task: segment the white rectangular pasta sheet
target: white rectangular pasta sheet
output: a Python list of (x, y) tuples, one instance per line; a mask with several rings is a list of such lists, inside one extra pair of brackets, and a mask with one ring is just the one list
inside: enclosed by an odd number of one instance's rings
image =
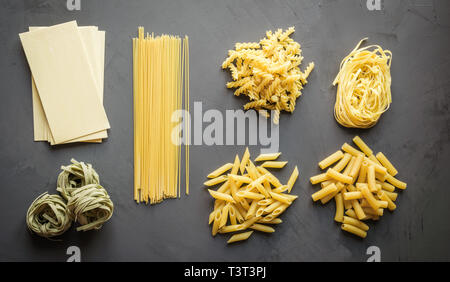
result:
[(95, 77), (75, 20), (67, 23), (57, 25), (46, 28), (19, 34), (34, 80), (52, 134), (56, 144), (64, 142), (110, 128), (109, 122), (100, 99), (100, 89), (95, 81)]
[[(87, 51), (87, 54), (95, 75), (95, 79), (100, 89), (100, 99), (103, 104), (104, 65), (105, 47), (105, 31), (98, 31), (98, 27), (94, 26), (84, 26), (82, 27), (78, 27), (82, 40)], [(50, 131), (45, 113), (42, 107), (37, 89), (35, 85), (33, 76), (31, 76), (32, 86), (33, 116), (34, 131), (35, 141), (47, 141), (54, 145), (55, 143)], [(105, 130), (82, 137), (74, 139), (63, 143), (80, 142), (91, 142), (100, 143), (103, 138), (107, 138), (107, 131)], [(32, 31), (48, 27), (36, 27), (32, 26), (28, 29)]]

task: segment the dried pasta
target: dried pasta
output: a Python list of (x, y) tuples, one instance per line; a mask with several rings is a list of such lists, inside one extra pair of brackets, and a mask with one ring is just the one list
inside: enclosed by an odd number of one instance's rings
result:
[(253, 231), (249, 231), (247, 232), (239, 233), (232, 236), (227, 242), (228, 244), (233, 243), (239, 241), (247, 240), (251, 235), (252, 235)]
[(57, 189), (66, 200), (70, 197), (73, 191), (78, 188), (91, 184), (99, 184), (99, 176), (90, 163), (79, 162), (72, 158), (71, 161), (72, 164), (65, 166), (61, 166), (62, 172), (58, 175), (57, 184)]
[[(336, 210), (334, 220), (341, 224), (341, 229), (348, 232), (363, 238), (367, 237), (367, 232), (370, 228), (362, 221), (371, 220), (378, 220), (384, 213), (384, 209), (394, 211), (398, 206), (394, 203), (398, 194), (394, 192), (396, 188), (404, 190), (408, 184), (393, 177), (389, 172), (397, 174), (397, 171), (392, 164), (381, 152), (376, 155), (381, 161), (379, 162), (371, 159), (373, 152), (369, 147), (360, 137), (356, 136), (353, 141), (362, 152), (346, 143), (340, 148), (346, 153), (344, 154), (340, 151), (334, 153), (319, 163), (320, 168), (327, 169), (326, 173), (319, 174), (311, 177), (310, 180), (312, 184), (321, 184), (321, 189), (311, 195), (314, 202), (319, 200), (324, 204), (334, 198), (336, 205)], [(340, 161), (332, 168), (327, 167), (340, 158)]]
[(181, 191), (181, 138), (185, 137), (185, 174), (186, 194), (189, 194), (189, 149), (190, 131), (188, 118), (184, 116), (184, 135), (172, 136), (176, 120), (173, 120), (173, 114), (182, 110), (184, 92), (184, 101), (185, 111), (189, 111), (189, 50), (188, 37), (181, 38), (177, 36), (166, 35), (156, 36), (144, 33), (144, 27), (138, 27), (138, 38), (133, 38), (133, 66), (134, 142), (134, 200), (139, 203), (143, 202), (153, 204), (158, 203), (167, 198), (175, 198), (180, 197)]
[(255, 109), (262, 115), (266, 117), (270, 116), (266, 110), (273, 111), (273, 123), (279, 124), (279, 115), (282, 110), (292, 113), (295, 110), (296, 100), (302, 93), (303, 86), (307, 83), (307, 79), (314, 67), (314, 62), (310, 63), (302, 73), (299, 67), (303, 60), (300, 44), (294, 41), (290, 36), (295, 30), (293, 26), (285, 30), (279, 29), (275, 32), (269, 31), (266, 32), (266, 37), (259, 42), (241, 43), (236, 43), (234, 51), (229, 49), (228, 56), (222, 65), (222, 69), (229, 69), (232, 75), (233, 81), (227, 83), (227, 88), (236, 88), (233, 94), (237, 96), (246, 95), (251, 101), (244, 105), (244, 110)]
[(99, 177), (91, 165), (71, 159), (72, 164), (60, 167), (64, 170), (58, 175), (57, 190), (62, 195), (51, 195), (47, 193), (42, 194), (35, 199), (27, 211), (26, 222), (29, 229), (40, 236), (48, 238), (61, 235), (70, 228), (73, 221), (77, 221), (80, 225), (76, 231), (85, 231), (95, 229), (100, 229), (104, 223), (110, 219), (113, 213), (114, 205), (105, 189), (99, 183)]
[[(299, 197), (290, 193), (294, 186), (299, 174), (297, 165), (294, 169), (286, 185), (282, 185), (280, 181), (273, 174), (267, 170), (268, 167), (280, 168), (286, 165), (288, 162), (272, 161), (279, 157), (281, 153), (260, 155), (258, 161), (266, 161), (262, 164), (256, 167), (250, 159), (250, 153), (247, 147), (241, 159), (236, 155), (233, 163), (228, 163), (220, 167), (207, 176), (217, 176), (209, 180), (204, 183), (205, 186), (210, 187), (208, 191), (215, 201), (213, 210), (209, 215), (209, 224), (212, 224), (212, 235), (237, 232), (241, 232), (232, 236), (228, 243), (245, 240), (251, 235), (253, 231), (243, 232), (248, 229), (268, 233), (276, 232), (274, 228), (267, 225), (279, 224), (283, 221), (278, 217)], [(211, 186), (223, 183), (217, 190), (212, 190)], [(227, 172), (230, 168), (232, 173), (226, 175), (221, 173)], [(271, 162), (269, 166), (263, 167), (266, 162)]]
[(375, 125), (383, 113), (387, 111), (392, 101), (391, 94), (391, 79), (390, 68), (392, 60), (392, 53), (388, 50), (383, 50), (380, 46), (375, 45), (359, 48), (362, 42), (368, 39), (364, 37), (357, 45), (341, 62), (339, 72), (333, 82), (334, 87), (338, 83), (334, 114), (336, 121), (345, 127), (360, 128), (369, 128)]
[(70, 228), (72, 222), (69, 215), (65, 201), (60, 195), (51, 195), (46, 192), (37, 197), (30, 206), (27, 212), (26, 221), (29, 229), (38, 235), (43, 237), (48, 238), (60, 235)]
[(85, 231), (95, 229), (100, 229), (104, 223), (110, 219), (113, 213), (114, 206), (106, 190), (98, 184), (90, 184), (74, 190), (69, 199), (67, 204), (67, 208), (72, 219), (78, 222), (81, 226), (77, 227), (77, 231)]

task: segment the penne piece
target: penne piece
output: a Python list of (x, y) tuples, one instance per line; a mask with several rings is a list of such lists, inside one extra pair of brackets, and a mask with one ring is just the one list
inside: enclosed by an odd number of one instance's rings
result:
[(227, 242), (228, 244), (236, 242), (241, 241), (247, 240), (252, 234), (255, 231), (247, 231), (249, 232), (245, 232), (233, 235)]

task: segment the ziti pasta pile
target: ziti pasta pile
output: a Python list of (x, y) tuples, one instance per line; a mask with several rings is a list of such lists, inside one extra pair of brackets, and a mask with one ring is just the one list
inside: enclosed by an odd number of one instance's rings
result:
[[(189, 112), (189, 53), (188, 36), (182, 39), (177, 36), (166, 35), (156, 36), (148, 34), (144, 37), (144, 28), (139, 26), (139, 38), (133, 38), (133, 68), (134, 114), (134, 198), (138, 203), (143, 202), (153, 204), (158, 203), (167, 198), (175, 198), (180, 196), (181, 160), (181, 135), (172, 136), (175, 125), (172, 115), (182, 109), (184, 86), (184, 97), (185, 109)], [(189, 194), (189, 148), (186, 144), (185, 156), (186, 162), (186, 194)], [(186, 118), (185, 130), (189, 128)], [(186, 131), (185, 135), (188, 141), (189, 135)]]
[(357, 136), (352, 139), (360, 151), (345, 142), (340, 149), (323, 160), (318, 164), (321, 169), (328, 169), (324, 173), (311, 177), (310, 180), (313, 185), (320, 183), (322, 189), (312, 194), (313, 201), (320, 201), (325, 204), (334, 198), (336, 205), (335, 221), (342, 223), (341, 229), (361, 237), (365, 238), (370, 227), (362, 221), (369, 220), (378, 220), (383, 215), (386, 208), (390, 211), (394, 211), (397, 208), (395, 202), (397, 198), (396, 188), (402, 190), (406, 189), (407, 184), (393, 177), (397, 175), (397, 170), (381, 151), (374, 156), (372, 151), (363, 141), (360, 137)]
[(295, 30), (293, 26), (283, 32), (280, 28), (276, 32), (266, 31), (266, 37), (258, 42), (244, 43), (236, 43), (234, 50), (229, 50), (227, 59), (223, 62), (222, 67), (224, 69), (228, 68), (231, 72), (233, 81), (227, 83), (227, 88), (237, 88), (234, 93), (237, 96), (243, 94), (249, 97), (250, 102), (244, 105), (245, 110), (253, 108), (266, 117), (270, 116), (266, 110), (273, 111), (273, 122), (278, 125), (280, 111), (283, 110), (291, 113), (295, 110), (296, 100), (302, 93), (303, 86), (307, 83), (307, 79), (314, 66), (313, 61), (308, 65), (303, 73), (298, 66), (302, 63), (303, 58), (301, 54), (301, 45), (289, 37)]
[(338, 83), (336, 99), (334, 110), (335, 119), (342, 125), (346, 127), (361, 128), (369, 128), (375, 125), (382, 114), (387, 111), (392, 101), (391, 94), (391, 82), (390, 67), (392, 60), (392, 53), (388, 50), (383, 50), (379, 45), (373, 45), (358, 49), (362, 42), (368, 38), (363, 38), (357, 45), (351, 53), (343, 59), (340, 66), (340, 70), (333, 83), (334, 87)]
[(214, 205), (214, 209), (209, 216), (209, 224), (212, 224), (212, 235), (214, 236), (218, 233), (228, 233), (237, 232), (228, 239), (228, 243), (231, 243), (248, 239), (254, 230), (262, 232), (272, 233), (276, 230), (269, 225), (280, 224), (282, 221), (279, 217), (292, 203), (298, 196), (290, 194), (299, 174), (297, 166), (294, 169), (286, 185), (284, 185), (267, 169), (272, 168), (280, 169), (284, 167), (288, 161), (276, 161), (281, 153), (261, 154), (253, 161), (262, 163), (256, 166), (250, 159), (250, 154), (247, 147), (241, 161), (236, 154), (234, 162), (225, 164), (212, 172), (206, 177), (211, 178), (203, 184), (210, 187), (223, 183), (217, 190), (208, 189), (209, 193), (215, 200)]

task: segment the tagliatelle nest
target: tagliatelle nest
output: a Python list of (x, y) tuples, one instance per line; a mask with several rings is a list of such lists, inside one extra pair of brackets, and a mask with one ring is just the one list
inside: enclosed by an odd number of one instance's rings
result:
[(84, 186), (90, 184), (99, 184), (99, 176), (90, 163), (86, 164), (83, 162), (79, 162), (74, 159), (71, 159), (72, 164), (65, 166), (61, 166), (62, 172), (59, 174), (57, 182), (57, 189), (67, 201), (70, 197), (72, 192), (76, 189)]
[(98, 184), (90, 184), (74, 190), (73, 191), (68, 201), (67, 206), (71, 218), (81, 224), (81, 226), (77, 227), (77, 231), (85, 231), (93, 229), (100, 229), (105, 222), (110, 219), (113, 213), (114, 206), (106, 190)]
[(341, 62), (340, 69), (332, 85), (337, 85), (336, 103), (334, 109), (334, 114), (336, 121), (345, 127), (354, 128), (368, 128), (372, 127), (376, 124), (383, 113), (388, 110), (392, 101), (391, 92), (391, 79), (390, 68), (392, 60), (392, 53), (388, 50), (384, 50), (378, 45), (371, 45), (366, 47), (360, 48), (361, 43), (369, 38), (363, 38), (357, 45)]
[(301, 55), (301, 45), (289, 37), (295, 30), (293, 26), (283, 32), (281, 28), (275, 32), (267, 31), (266, 36), (258, 43), (236, 43), (235, 50), (229, 50), (227, 59), (223, 62), (222, 67), (224, 69), (228, 68), (231, 72), (233, 81), (227, 83), (227, 88), (237, 88), (234, 93), (237, 97), (243, 94), (249, 97), (251, 101), (243, 106), (245, 110), (253, 108), (266, 117), (270, 116), (266, 110), (273, 111), (273, 120), (275, 124), (279, 124), (279, 115), (281, 110), (293, 113), (296, 104), (296, 100), (302, 93), (303, 86), (307, 83), (307, 79), (314, 67), (313, 61), (308, 65), (303, 73), (298, 66), (302, 63), (303, 58)]
[(72, 221), (77, 221), (81, 226), (77, 227), (77, 231), (85, 231), (93, 229), (100, 229), (104, 223), (110, 219), (113, 213), (114, 206), (107, 192), (99, 183), (99, 177), (91, 165), (71, 159), (72, 164), (67, 166), (62, 166), (63, 171), (59, 174), (57, 191), (62, 195), (50, 195), (47, 193), (42, 194), (34, 200), (27, 211), (26, 222), (29, 229), (39, 235), (47, 238), (57, 236), (62, 234), (71, 227)]
[(40, 236), (48, 238), (60, 235), (70, 228), (71, 224), (66, 204), (62, 198), (58, 195), (50, 195), (46, 192), (37, 197), (30, 206), (27, 212), (26, 221), (28, 228)]

